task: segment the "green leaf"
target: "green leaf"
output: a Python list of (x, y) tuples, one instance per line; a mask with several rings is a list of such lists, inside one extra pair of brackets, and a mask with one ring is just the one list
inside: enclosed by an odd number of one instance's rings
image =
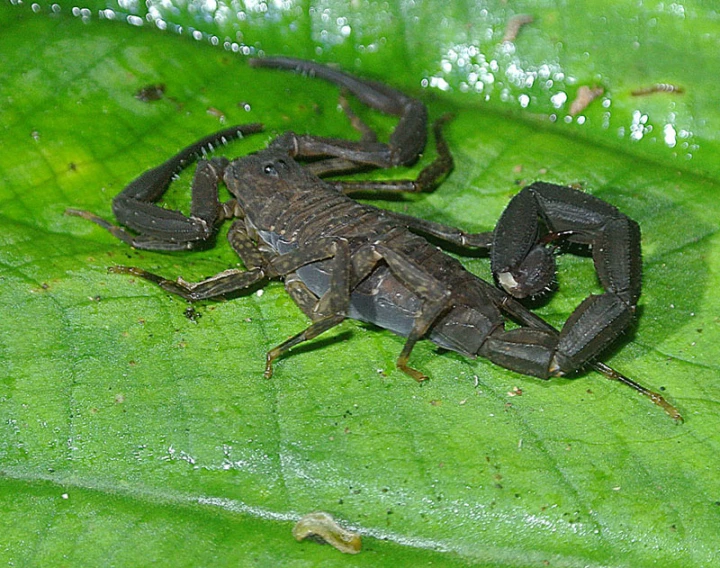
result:
[[(720, 560), (719, 278), (718, 203), (720, 111), (716, 103), (718, 17), (700, 1), (643, 7), (606, 7), (606, 3), (402, 2), (328, 2), (136, 3), (37, 4), (1, 7), (0, 94), (0, 282), (0, 507), (1, 561), (16, 565), (228, 565), (669, 566), (712, 566)], [(603, 360), (673, 401), (687, 420), (680, 427), (645, 398), (590, 371), (576, 378), (543, 382), (437, 349), (425, 341), (414, 350), (412, 363), (433, 378), (419, 386), (394, 368), (403, 339), (351, 321), (278, 361), (273, 379), (262, 379), (265, 352), (308, 324), (278, 282), (231, 301), (201, 303), (192, 317), (184, 302), (146, 282), (107, 272), (106, 267), (122, 263), (194, 281), (240, 264), (221, 238), (211, 251), (167, 254), (135, 251), (88, 221), (62, 215), (71, 206), (111, 218), (111, 200), (131, 179), (201, 136), (230, 123), (264, 122), (268, 131), (221, 149), (228, 157), (255, 151), (284, 130), (345, 137), (357, 136), (337, 105), (338, 90), (322, 81), (247, 66), (244, 53), (288, 54), (327, 61), (406, 90), (426, 100), (432, 116), (456, 114), (446, 133), (457, 162), (451, 177), (434, 193), (374, 204), (477, 231), (490, 229), (517, 188), (536, 179), (581, 186), (637, 219), (643, 229), (644, 285), (637, 326)], [(363, 536), (363, 552), (353, 557), (291, 537), (292, 522), (316, 509), (326, 511)], [(597, 284), (589, 258), (561, 257), (558, 293), (537, 312), (557, 326)], [(581, 86), (602, 86), (605, 93), (572, 118), (568, 109)], [(509, 18), (525, 11), (535, 16), (512, 43), (501, 42)], [(168, 196), (167, 204), (187, 208), (191, 173), (185, 173)], [(165, 98), (147, 103), (134, 97), (139, 88), (164, 83)], [(633, 96), (630, 92), (658, 83), (676, 84), (685, 91)], [(394, 121), (354, 106), (386, 136)], [(486, 258), (462, 259), (474, 274), (490, 276)], [(434, 156), (432, 147), (414, 171), (379, 172), (378, 177), (413, 175)]]

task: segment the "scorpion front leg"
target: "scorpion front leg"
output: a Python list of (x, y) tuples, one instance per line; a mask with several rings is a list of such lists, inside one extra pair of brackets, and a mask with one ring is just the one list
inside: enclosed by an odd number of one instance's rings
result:
[[(302, 310), (313, 322), (309, 327), (269, 351), (266, 356), (265, 378), (271, 378), (273, 371), (272, 367), (273, 361), (300, 343), (310, 340), (338, 325), (346, 318), (350, 300), (350, 288), (351, 268), (349, 247), (347, 241), (343, 239), (327, 238), (285, 254), (277, 256), (271, 263), (274, 270), (286, 277), (286, 288)], [(297, 276), (296, 271), (304, 266), (327, 260), (327, 272), (330, 276), (328, 290), (318, 299)]]
[(242, 258), (247, 270), (230, 269), (198, 282), (189, 282), (181, 278), (171, 280), (136, 267), (122, 266), (109, 267), (109, 272), (133, 275), (155, 283), (166, 291), (178, 295), (191, 302), (209, 299), (214, 299), (238, 292), (246, 289), (272, 277), (276, 277), (277, 273), (270, 267), (270, 256), (260, 252), (250, 238), (245, 227), (245, 220), (237, 219), (232, 225), (228, 233), (228, 240), (235, 251)]
[[(412, 193), (429, 192), (436, 188), (452, 170), (454, 166), (454, 160), (442, 131), (444, 126), (451, 118), (451, 114), (444, 114), (433, 123), (433, 131), (436, 143), (437, 156), (430, 164), (423, 169), (415, 179), (377, 180), (326, 180), (327, 183), (346, 195), (369, 192), (379, 195), (383, 194), (394, 195), (407, 192)], [(305, 167), (320, 177), (357, 170), (357, 164), (340, 159), (329, 159), (309, 163)]]
[(554, 276), (553, 252), (547, 245), (554, 237), (561, 236), (573, 243), (590, 245), (599, 279), (606, 292), (600, 295), (591, 295), (576, 308), (563, 327), (548, 371), (549, 375), (560, 376), (575, 370), (594, 358), (620, 335), (632, 321), (641, 289), (641, 258), (639, 225), (616, 208), (597, 198), (566, 187), (537, 182), (527, 187), (514, 197), (502, 215), (494, 233), (491, 263), (496, 280), (511, 296), (520, 297), (534, 294), (549, 286)]
[(67, 209), (66, 214), (78, 216), (91, 221), (108, 230), (111, 234), (138, 249), (155, 250), (186, 250), (204, 247), (214, 236), (218, 224), (222, 219), (222, 208), (219, 202), (217, 188), (227, 161), (223, 159), (199, 160), (192, 186), (191, 214), (187, 216), (179, 211), (165, 209), (156, 203), (165, 193), (175, 176), (192, 161), (231, 139), (262, 131), (261, 124), (249, 124), (228, 128), (208, 136), (185, 148), (162, 164), (145, 172), (131, 182), (113, 201), (113, 212), (120, 224), (130, 228), (136, 235), (89, 212), (75, 209)]

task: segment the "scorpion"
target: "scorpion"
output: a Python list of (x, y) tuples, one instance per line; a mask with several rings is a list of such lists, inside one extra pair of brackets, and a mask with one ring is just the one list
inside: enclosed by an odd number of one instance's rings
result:
[[(135, 275), (191, 302), (225, 297), (274, 279), (282, 280), (288, 293), (311, 322), (308, 327), (267, 352), (264, 375), (271, 378), (274, 361), (299, 344), (309, 341), (349, 318), (374, 324), (406, 338), (396, 367), (419, 382), (428, 377), (408, 362), (415, 344), (422, 338), (471, 358), (482, 357), (512, 371), (544, 379), (567, 375), (589, 365), (609, 378), (629, 385), (662, 407), (675, 421), (683, 420), (678, 411), (659, 394), (649, 390), (596, 359), (632, 323), (641, 289), (640, 229), (637, 223), (608, 203), (573, 188), (536, 181), (511, 198), (493, 232), (469, 233), (457, 228), (360, 203), (350, 196), (359, 192), (421, 192), (433, 190), (453, 169), (453, 160), (442, 132), (447, 114), (432, 125), (438, 156), (413, 179), (389, 181), (354, 181), (323, 178), (356, 171), (414, 165), (427, 143), (428, 111), (422, 102), (380, 82), (366, 80), (318, 63), (284, 57), (251, 58), (250, 66), (291, 70), (327, 80), (341, 88), (340, 102), (361, 140), (350, 140), (286, 132), (275, 137), (265, 149), (233, 160), (207, 156), (219, 144), (263, 131), (260, 123), (237, 125), (206, 136), (131, 182), (111, 203), (119, 226), (84, 210), (69, 209), (65, 212), (92, 221), (137, 250), (176, 251), (211, 247), (221, 223), (233, 219), (227, 238), (246, 270), (230, 269), (198, 282), (167, 279), (137, 267), (112, 266), (109, 272)], [(591, 248), (596, 273), (605, 293), (588, 296), (573, 312), (559, 331), (524, 306), (519, 300), (549, 290), (555, 277), (555, 243), (560, 240)], [(190, 215), (157, 205), (178, 172), (197, 159), (192, 186)], [(351, 110), (345, 98), (348, 92), (370, 108), (399, 118), (387, 142), (379, 142), (375, 132)], [(445, 247), (458, 247), (489, 253), (494, 284), (476, 277), (427, 238)], [(222, 203), (217, 192), (222, 181), (233, 197)], [(505, 316), (520, 325), (506, 330)]]

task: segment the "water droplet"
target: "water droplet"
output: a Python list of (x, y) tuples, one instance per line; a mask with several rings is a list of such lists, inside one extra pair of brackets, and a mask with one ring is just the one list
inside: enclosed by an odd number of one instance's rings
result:
[(561, 91), (550, 97), (550, 100), (554, 107), (554, 108), (559, 109), (565, 104), (568, 98), (566, 92)]
[(676, 131), (673, 125), (668, 123), (664, 126), (663, 130), (664, 138), (665, 143), (671, 148), (675, 147), (676, 143)]

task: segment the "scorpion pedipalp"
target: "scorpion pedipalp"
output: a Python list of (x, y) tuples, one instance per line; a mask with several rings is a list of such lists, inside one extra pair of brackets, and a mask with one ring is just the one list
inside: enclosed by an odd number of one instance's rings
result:
[(344, 141), (339, 145), (337, 139), (331, 139), (315, 136), (298, 136), (298, 142), (301, 154), (307, 156), (326, 156), (340, 158), (359, 164), (384, 168), (402, 165), (410, 165), (415, 162), (425, 146), (427, 138), (427, 110), (422, 102), (384, 84), (374, 81), (362, 80), (349, 74), (318, 63), (287, 57), (264, 57), (250, 60), (250, 66), (292, 70), (327, 80), (345, 89), (366, 105), (387, 114), (398, 116), (400, 120), (391, 135), (387, 144), (369, 141), (359, 142)]
[(160, 165), (143, 173), (129, 183), (113, 201), (113, 212), (118, 222), (138, 233), (134, 234), (91, 213), (73, 208), (66, 210), (66, 214), (85, 218), (104, 228), (116, 237), (138, 249), (173, 251), (207, 247), (212, 242), (218, 223), (222, 221), (221, 206), (218, 200), (217, 187), (227, 161), (221, 159), (201, 160), (193, 184), (192, 204), (190, 217), (178, 211), (168, 210), (156, 204), (169, 187), (176, 174), (189, 165), (230, 140), (261, 132), (264, 128), (260, 123), (231, 126), (207, 136), (186, 147)]

